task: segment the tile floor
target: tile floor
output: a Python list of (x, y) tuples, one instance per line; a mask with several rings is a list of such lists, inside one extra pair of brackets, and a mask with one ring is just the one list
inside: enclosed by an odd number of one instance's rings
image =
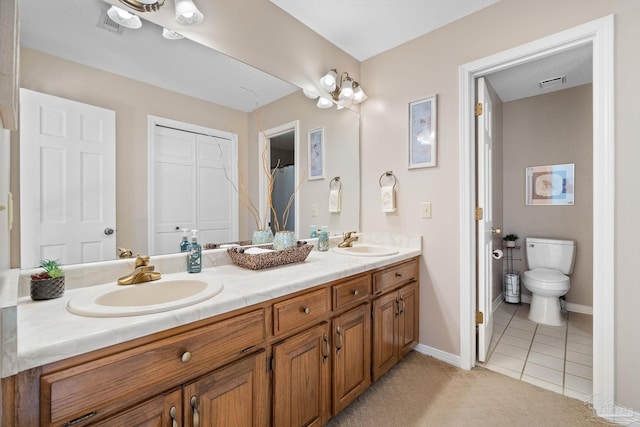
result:
[(514, 304), (502, 303), (494, 314), (494, 329), (489, 351), (489, 358), (484, 365), (486, 368), (564, 395), (581, 400), (587, 400), (592, 395), (592, 316), (578, 313), (570, 312), (565, 315), (565, 326), (556, 327), (537, 324), (528, 320), (529, 304)]

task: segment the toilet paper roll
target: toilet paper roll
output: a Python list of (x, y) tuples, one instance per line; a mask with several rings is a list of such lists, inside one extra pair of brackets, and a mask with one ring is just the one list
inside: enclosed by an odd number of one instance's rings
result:
[(493, 258), (497, 260), (502, 259), (504, 255), (502, 250), (496, 249), (498, 250), (493, 250), (492, 254)]

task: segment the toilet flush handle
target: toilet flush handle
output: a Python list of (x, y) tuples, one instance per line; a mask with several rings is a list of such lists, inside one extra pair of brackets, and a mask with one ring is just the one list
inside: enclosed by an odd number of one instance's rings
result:
[(492, 226), (492, 233), (498, 235), (502, 234), (501, 233), (501, 228), (493, 228)]

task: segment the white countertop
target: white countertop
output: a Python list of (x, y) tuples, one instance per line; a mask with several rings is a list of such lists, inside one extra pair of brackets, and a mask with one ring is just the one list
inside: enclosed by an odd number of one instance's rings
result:
[[(218, 265), (203, 269), (199, 274), (178, 273), (164, 274), (162, 280), (171, 280), (183, 278), (222, 281), (224, 288), (222, 292), (211, 299), (194, 305), (166, 312), (136, 316), (105, 318), (84, 317), (72, 314), (66, 310), (67, 301), (84, 289), (69, 289), (62, 298), (45, 301), (33, 301), (28, 297), (21, 297), (18, 302), (17, 319), (17, 354), (15, 366), (3, 366), (3, 376), (113, 345), (248, 306), (342, 278), (391, 264), (421, 255), (420, 239), (410, 238), (407, 247), (399, 247), (398, 254), (376, 257), (361, 257), (338, 254), (331, 250), (327, 252), (312, 251), (304, 262), (254, 271), (230, 264)], [(4, 363), (12, 359), (4, 356)]]

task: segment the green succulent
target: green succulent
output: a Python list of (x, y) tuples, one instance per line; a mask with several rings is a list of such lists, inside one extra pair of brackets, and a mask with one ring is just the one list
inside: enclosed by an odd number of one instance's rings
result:
[(32, 275), (32, 279), (36, 280), (40, 280), (48, 278), (58, 278), (64, 276), (64, 273), (60, 267), (60, 264), (55, 260), (45, 260), (47, 259), (41, 261), (40, 266), (44, 271), (44, 272), (34, 275)]

